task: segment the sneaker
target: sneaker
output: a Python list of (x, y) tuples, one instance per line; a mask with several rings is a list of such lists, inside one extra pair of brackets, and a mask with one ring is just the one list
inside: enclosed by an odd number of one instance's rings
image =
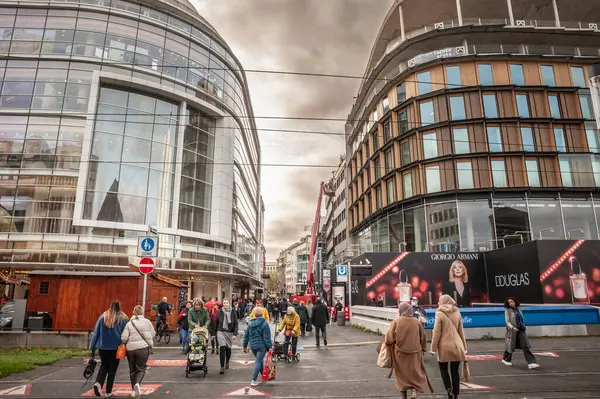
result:
[(225, 369), (222, 367), (221, 366), (220, 373), (220, 374), (224, 374), (225, 373)]
[(101, 397), (101, 387), (100, 383), (96, 382), (93, 387), (95, 395), (98, 397)]
[(108, 397), (112, 397), (113, 395), (113, 393), (105, 393), (105, 395), (103, 396)]
[(139, 382), (134, 385), (133, 393), (135, 398), (139, 399), (141, 396), (141, 390)]
[(528, 365), (529, 370), (536, 369), (540, 368), (539, 364), (535, 363), (532, 363)]
[(502, 363), (507, 366), (511, 366), (514, 364), (511, 362), (507, 361), (503, 359), (502, 362)]
[(229, 369), (229, 363), (227, 362), (225, 366), (225, 369)]
[(327, 346), (328, 345), (327, 340), (328, 339), (324, 339), (324, 345)]
[(258, 386), (259, 384), (259, 382), (254, 380), (252, 380), (250, 384), (252, 386)]
[(316, 343), (316, 347), (320, 347), (320, 343)]
[(407, 392), (407, 394), (408, 398), (412, 399), (416, 399), (418, 394), (416, 389), (409, 389)]

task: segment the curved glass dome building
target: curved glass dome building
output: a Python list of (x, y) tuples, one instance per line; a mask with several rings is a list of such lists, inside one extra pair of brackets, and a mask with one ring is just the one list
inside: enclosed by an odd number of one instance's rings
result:
[(91, 0), (33, 1), (1, 1), (0, 15), (0, 270), (14, 272), (36, 269), (65, 270), (124, 270), (140, 261), (136, 256), (137, 237), (156, 229), (160, 240), (158, 265), (161, 273), (192, 284), (192, 296), (239, 293), (242, 289), (260, 285), (261, 246), (260, 229), (260, 147), (243, 67), (217, 32), (186, 0)]
[(353, 240), (364, 251), (474, 251), (494, 249), (536, 239), (598, 239), (600, 219), (600, 142), (590, 95), (588, 66), (598, 62), (600, 51), (600, 15), (597, 1), (577, 0), (398, 0), (384, 20), (372, 49), (364, 79), (348, 119), (347, 159), (348, 201), (348, 229)]

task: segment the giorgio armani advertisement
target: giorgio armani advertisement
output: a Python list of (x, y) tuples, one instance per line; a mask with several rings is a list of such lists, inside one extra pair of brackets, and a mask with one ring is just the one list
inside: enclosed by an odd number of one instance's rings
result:
[(426, 305), (437, 304), (439, 297), (443, 294), (451, 295), (460, 307), (467, 307), (476, 302), (487, 302), (486, 280), (483, 254), (479, 253), (372, 253), (364, 254), (372, 266), (372, 275), (366, 282), (366, 305), (371, 303), (373, 299), (384, 298), (387, 306), (395, 304), (399, 301), (409, 301), (412, 296), (419, 298), (420, 303)]

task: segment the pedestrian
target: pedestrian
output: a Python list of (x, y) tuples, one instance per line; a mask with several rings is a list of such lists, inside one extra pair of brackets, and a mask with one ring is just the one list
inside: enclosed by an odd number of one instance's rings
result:
[(309, 317), (309, 319), (312, 318), (312, 311), (314, 306), (311, 300), (308, 300), (307, 304), (306, 306), (308, 311)]
[(326, 326), (329, 322), (329, 311), (327, 307), (321, 299), (317, 299), (317, 304), (313, 308), (311, 317), (311, 321), (315, 329), (316, 345), (318, 348), (320, 345), (320, 333), (322, 333), (324, 344), (327, 347), (327, 341)]
[(212, 310), (214, 305), (213, 298), (211, 297), (209, 297), (207, 301), (204, 301), (204, 306), (207, 310), (208, 311)]
[(285, 352), (289, 354), (288, 350), (290, 342), (292, 346), (292, 356), (296, 356), (298, 338), (300, 335), (300, 318), (295, 309), (294, 306), (289, 306), (285, 315), (279, 327), (279, 330), (284, 333), (285, 337)]
[(264, 365), (264, 359), (267, 352), (272, 346), (271, 337), (271, 333), (269, 325), (263, 317), (263, 307), (256, 310), (256, 317), (250, 320), (244, 335), (243, 346), (243, 351), (247, 354), (249, 346), (255, 358), (255, 362), (253, 374), (251, 382), (251, 386), (257, 386), (259, 382), (258, 377), (262, 373)]
[(281, 301), (279, 306), (281, 319), (283, 319), (284, 318), (287, 311), (288, 306), (288, 302), (287, 301), (284, 297)]
[(308, 310), (303, 301), (301, 301), (299, 306), (297, 307), (297, 311), (300, 318), (301, 336), (301, 337), (305, 337), (307, 324), (310, 322)]
[(3, 294), (0, 300), (0, 305), (2, 305), (8, 301), (8, 298), (6, 294)]
[(219, 355), (219, 346), (217, 340), (218, 323), (218, 319), (219, 309), (217, 304), (213, 303), (212, 309), (209, 309), (209, 317), (210, 321), (209, 326), (209, 331), (211, 343), (211, 354), (215, 354), (215, 346), (216, 348), (216, 354)]
[(433, 391), (428, 379), (424, 365), (423, 356), (427, 349), (427, 341), (423, 325), (413, 317), (413, 310), (411, 304), (404, 302), (399, 304), (399, 317), (393, 320), (385, 337), (385, 341), (386, 345), (393, 345), (394, 350), (392, 352), (393, 359), (392, 362), (396, 380), (396, 386), (401, 392), (403, 398), (409, 398), (413, 399), (417, 397), (418, 392), (423, 393), (428, 388), (432, 393)]
[(171, 308), (168, 302), (168, 297), (163, 297), (161, 302), (156, 306), (156, 331), (158, 332), (159, 327), (164, 323), (164, 328), (168, 330), (167, 313), (171, 317)]
[(217, 332), (217, 337), (216, 335), (217, 342), (220, 347), (220, 366), (221, 364), (220, 374), (224, 374), (225, 369), (229, 369), (229, 364), (231, 356), (231, 350), (233, 342), (238, 334), (238, 321), (237, 314), (231, 309), (230, 302), (226, 299), (224, 299), (222, 309), (218, 311)]
[(378, 297), (377, 303), (377, 307), (384, 307), (384, 302), (382, 297)]
[(204, 327), (208, 327), (210, 321), (207, 310), (204, 308), (204, 304), (202, 300), (196, 299), (194, 302), (193, 308), (188, 312), (188, 316), (189, 330), (193, 330), (196, 326)]
[(182, 350), (182, 354), (186, 354), (189, 342), (188, 343), (189, 331), (189, 327), (188, 314), (192, 306), (192, 301), (186, 301), (185, 307), (181, 311), (178, 317), (179, 322), (180, 321), (181, 325), (180, 329), (181, 337)]
[(505, 320), (506, 324), (505, 351), (503, 356), (502, 363), (508, 366), (512, 366), (512, 356), (516, 349), (522, 349), (529, 369), (536, 369), (540, 367), (534, 355), (531, 351), (531, 347), (526, 330), (526, 327), (523, 315), (520, 309), (520, 304), (518, 300), (510, 296), (505, 302)]
[(280, 304), (279, 300), (276, 299), (273, 303), (273, 319), (276, 324), (279, 322), (280, 308)]
[(428, 321), (427, 316), (425, 311), (419, 304), (418, 298), (416, 297), (412, 297), (411, 300), (411, 304), (413, 311), (413, 317), (419, 320), (424, 327), (428, 324)]
[(298, 300), (297, 299), (294, 299), (292, 305), (295, 309), (297, 313), (297, 309), (299, 305), (298, 302)]
[(431, 346), (431, 353), (437, 353), (438, 362), (443, 382), (449, 398), (458, 398), (460, 389), (459, 365), (463, 361), (463, 372), (465, 380), (469, 381), (469, 373), (466, 359), (467, 347), (463, 329), (462, 318), (455, 301), (450, 295), (442, 295), (439, 300), (439, 305), (436, 313)]
[[(255, 318), (256, 316), (256, 310), (257, 308), (261, 308), (264, 309), (262, 306), (262, 301), (259, 300), (257, 303), (257, 306), (253, 308), (250, 314), (249, 319)], [(263, 317), (267, 322), (268, 324), (270, 321), (268, 310), (267, 312), (265, 308), (265, 310), (266, 311), (262, 312)]]
[(94, 358), (96, 349), (98, 350), (101, 361), (100, 368), (95, 383), (93, 387), (95, 395), (99, 398), (101, 394), (102, 387), (106, 380), (105, 397), (111, 397), (113, 385), (120, 360), (116, 358), (117, 350), (121, 343), (121, 335), (127, 323), (128, 319), (126, 315), (121, 311), (121, 306), (120, 302), (115, 300), (111, 303), (109, 308), (99, 318), (96, 324), (89, 348), (92, 352), (92, 358)]
[(133, 315), (131, 320), (127, 324), (121, 335), (121, 341), (126, 345), (132, 391), (132, 396), (138, 399), (141, 395), (141, 384), (146, 371), (147, 362), (153, 346), (153, 339), (155, 335), (155, 331), (152, 324), (148, 319), (144, 318), (144, 310), (142, 306), (138, 305), (133, 308)]

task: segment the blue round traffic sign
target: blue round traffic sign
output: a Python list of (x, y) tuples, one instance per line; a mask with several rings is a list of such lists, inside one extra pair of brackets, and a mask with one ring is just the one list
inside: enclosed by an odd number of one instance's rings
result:
[(155, 243), (153, 239), (149, 238), (145, 238), (141, 243), (141, 247), (143, 251), (148, 252), (152, 251), (154, 249)]

